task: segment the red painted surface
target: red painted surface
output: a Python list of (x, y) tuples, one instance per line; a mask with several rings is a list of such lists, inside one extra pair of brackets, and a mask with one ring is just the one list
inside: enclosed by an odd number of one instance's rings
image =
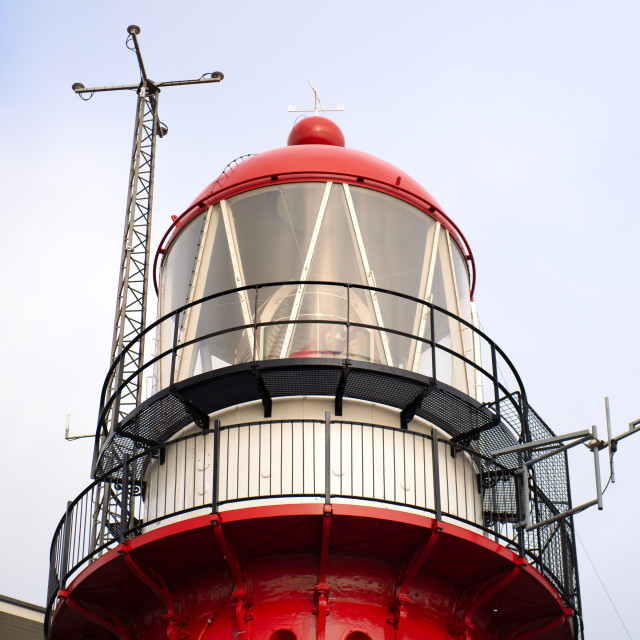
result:
[(345, 139), (343, 134), (339, 127), (332, 121), (323, 117), (314, 116), (301, 119), (295, 124), (290, 133), (288, 138), (287, 145), (290, 146), (308, 144), (324, 144), (345, 147)]
[[(325, 131), (303, 131), (301, 136), (294, 135), (297, 128), (316, 118), (307, 118), (297, 124), (291, 134), (296, 142), (286, 147), (264, 152), (249, 158), (230, 168), (202, 192), (184, 213), (175, 220), (161, 241), (155, 259), (153, 273), (157, 292), (157, 270), (161, 256), (167, 251), (180, 229), (209, 206), (239, 193), (276, 184), (298, 182), (335, 181), (373, 189), (401, 199), (419, 208), (440, 222), (449, 231), (469, 263), (472, 296), (475, 285), (475, 265), (470, 248), (462, 233), (452, 220), (445, 214), (432, 196), (415, 180), (392, 165), (368, 154), (328, 142), (337, 138), (336, 132), (323, 125)], [(303, 140), (313, 140), (315, 136), (321, 143), (308, 143)], [(342, 135), (337, 126), (331, 123), (336, 130)]]
[(72, 583), (62, 597), (52, 621), (50, 640), (79, 640), (83, 638), (141, 640), (209, 640), (232, 637), (255, 640), (287, 640), (319, 638), (330, 640), (487, 640), (530, 638), (545, 640), (569, 640), (573, 637), (570, 615), (549, 583), (528, 563), (500, 545), (466, 529), (420, 515), (393, 510), (349, 505), (302, 504), (232, 510), (220, 514), (199, 516), (145, 533), (110, 551), (86, 568)]

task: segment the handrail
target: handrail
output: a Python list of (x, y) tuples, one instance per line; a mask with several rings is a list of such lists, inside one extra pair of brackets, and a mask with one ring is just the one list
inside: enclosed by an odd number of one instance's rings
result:
[[(348, 327), (358, 327), (368, 330), (400, 336), (428, 345), (436, 351), (442, 352), (469, 366), (494, 383), (494, 402), (499, 400), (497, 392), (501, 391), (517, 407), (513, 399), (515, 393), (521, 394), (526, 407), (526, 393), (521, 379), (513, 364), (501, 348), (488, 336), (470, 322), (439, 306), (416, 297), (383, 288), (359, 284), (342, 283), (322, 280), (318, 281), (289, 280), (248, 285), (215, 293), (181, 306), (152, 323), (123, 348), (109, 368), (101, 393), (98, 422), (96, 432), (96, 453), (99, 446), (100, 436), (107, 436), (113, 429), (113, 425), (107, 426), (109, 415), (120, 394), (130, 381), (165, 358), (171, 356), (173, 372), (177, 353), (187, 347), (211, 338), (237, 331), (253, 331), (255, 341), (255, 334), (259, 328), (268, 326), (310, 324), (334, 324)], [(113, 377), (120, 371), (120, 365), (130, 352), (149, 332), (154, 331), (164, 323), (172, 321), (177, 328), (180, 315), (189, 309), (229, 295), (251, 290), (257, 293), (262, 289), (288, 285), (322, 286), (374, 292), (405, 300), (427, 308), (431, 314), (437, 314), (457, 322), (477, 336), (491, 351), (491, 371), (462, 354), (437, 342), (432, 335), (428, 337), (419, 336), (391, 327), (374, 325), (351, 320), (351, 306), (347, 305), (347, 316), (345, 320), (325, 319), (312, 320), (287, 318), (277, 321), (256, 322), (257, 310), (253, 310), (255, 322), (231, 327), (224, 327), (186, 342), (176, 344), (145, 361), (141, 367), (125, 379), (119, 381), (110, 397), (106, 397)], [(510, 391), (501, 381), (497, 355), (502, 359), (518, 388)], [(437, 378), (435, 370), (432, 377)], [(253, 357), (256, 362), (254, 349)]]
[[(386, 426), (334, 419), (326, 420), (269, 420), (222, 426), (216, 421), (213, 428), (186, 435), (132, 455), (88, 486), (67, 508), (55, 531), (50, 552), (50, 580), (47, 604), (46, 629), (53, 612), (59, 590), (93, 558), (105, 550), (177, 515), (200, 510), (218, 510), (219, 506), (264, 498), (328, 496), (333, 500), (354, 498), (416, 509), (439, 519), (446, 517), (473, 528), (527, 557), (556, 587), (567, 604), (576, 608), (571, 582), (573, 578), (569, 548), (573, 533), (569, 522), (554, 523), (547, 528), (545, 548), (539, 548), (533, 537), (519, 538), (524, 506), (519, 498), (518, 472), (479, 452), (432, 435)], [(351, 462), (350, 474), (333, 481), (324, 468), (329, 462), (328, 450), (353, 452), (352, 441), (366, 437), (377, 440), (383, 449), (390, 443), (401, 452), (393, 456), (373, 451), (369, 460), (372, 477), (396, 478), (416, 472), (416, 451), (422, 452), (425, 469), (428, 462), (446, 476), (447, 482), (429, 481), (426, 473), (419, 492), (417, 482), (412, 490), (405, 487), (387, 494), (385, 485), (382, 493), (371, 484), (366, 489), (356, 470), (364, 475), (364, 467)], [(243, 454), (229, 466), (231, 433), (250, 438), (252, 428), (266, 443), (291, 437), (290, 459), (274, 463), (260, 448), (248, 448), (252, 459)], [(195, 447), (210, 447), (215, 458), (208, 476), (202, 469), (202, 488), (209, 477), (214, 493), (199, 495), (195, 469), (190, 468), (181, 448), (193, 440)], [(108, 489), (113, 489), (114, 509), (109, 511), (108, 536), (101, 544), (95, 545), (90, 533), (96, 500)], [(259, 478), (243, 488), (248, 469), (263, 469), (267, 464), (274, 477), (267, 493)], [(539, 507), (548, 508), (552, 504), (532, 475), (529, 479), (534, 513)], [(312, 488), (288, 476), (294, 464), (310, 464), (307, 475), (314, 478)], [(167, 479), (171, 473), (175, 480), (182, 473), (186, 497), (176, 498)], [(294, 450), (294, 441), (304, 452), (305, 438), (312, 438), (317, 447), (310, 447), (307, 439), (306, 458)], [(168, 471), (173, 456), (182, 462)], [(550, 544), (556, 551), (552, 554), (544, 552)], [(462, 465), (463, 482), (460, 473), (457, 464)], [(145, 490), (153, 484), (155, 493)], [(447, 454), (438, 453), (441, 445)]]

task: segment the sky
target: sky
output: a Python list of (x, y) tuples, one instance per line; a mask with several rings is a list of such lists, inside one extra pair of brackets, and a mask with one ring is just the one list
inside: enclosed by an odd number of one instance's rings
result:
[[(474, 252), (478, 275), (475, 297), (483, 329), (504, 349), (522, 376), (531, 404), (557, 434), (605, 425), (604, 396), (610, 397), (614, 434), (640, 416), (638, 358), (639, 117), (640, 5), (630, 0), (438, 1), (433, 0), (289, 2), (130, 2), (89, 3), (76, 0), (0, 0), (0, 207), (2, 218), (1, 276), (0, 463), (0, 593), (42, 605), (45, 601), (50, 540), (67, 503), (89, 485), (92, 440), (64, 441), (66, 417), (71, 414), (71, 435), (95, 433), (99, 392), (108, 368), (136, 96), (128, 92), (98, 94), (85, 104), (70, 89), (75, 81), (91, 86), (137, 83), (136, 57), (124, 46), (127, 26), (136, 23), (148, 76), (157, 81), (195, 78), (218, 69), (226, 75), (222, 84), (164, 89), (160, 97), (160, 114), (170, 133), (157, 144), (152, 252), (170, 223), (232, 159), (284, 145), (295, 118), (286, 106), (312, 107), (311, 80), (326, 108), (345, 105), (345, 112), (331, 115), (345, 133), (347, 146), (366, 151), (398, 166), (425, 186), (464, 233)], [(636, 598), (638, 499), (640, 438), (625, 439), (616, 455), (616, 481), (604, 495), (605, 511), (590, 510), (576, 517), (586, 639), (640, 637)], [(575, 505), (594, 498), (593, 464), (588, 451), (584, 447), (572, 454), (572, 488)], [(603, 455), (603, 482), (609, 472)]]

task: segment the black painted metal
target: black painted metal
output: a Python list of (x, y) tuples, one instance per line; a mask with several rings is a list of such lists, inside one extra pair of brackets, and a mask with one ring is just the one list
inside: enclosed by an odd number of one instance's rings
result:
[(402, 409), (400, 416), (400, 424), (402, 429), (407, 429), (409, 423), (415, 416), (418, 411), (422, 406), (424, 400), (433, 390), (434, 387), (429, 385), (424, 388), (413, 400)]
[[(175, 383), (175, 362), (177, 353), (187, 347), (210, 338), (245, 329), (256, 331), (261, 327), (277, 324), (326, 324), (328, 321), (299, 319), (284, 321), (280, 323), (266, 322), (256, 322), (255, 310), (253, 324), (227, 327), (178, 345), (178, 327), (181, 314), (191, 307), (199, 305), (223, 296), (253, 289), (256, 293), (263, 288), (296, 284), (334, 287), (344, 287), (348, 299), (352, 289), (374, 291), (403, 300), (407, 300), (426, 307), (430, 310), (430, 337), (426, 338), (388, 327), (383, 328), (386, 333), (416, 340), (432, 347), (432, 366), (433, 378), (437, 381), (436, 350), (452, 355), (455, 359), (464, 363), (492, 381), (494, 389), (494, 400), (496, 404), (500, 393), (509, 400), (513, 391), (504, 386), (500, 380), (497, 359), (498, 354), (517, 383), (517, 392), (525, 396), (524, 388), (517, 372), (503, 351), (487, 336), (467, 321), (442, 308), (414, 297), (377, 287), (325, 281), (284, 281), (273, 283), (264, 283), (220, 292), (182, 306), (149, 326), (128, 344), (114, 361), (107, 375), (101, 397), (96, 447), (100, 447), (100, 435), (107, 436), (116, 431), (120, 430), (123, 420), (109, 433), (107, 422), (111, 408), (132, 381), (150, 370), (157, 363), (167, 356), (171, 358), (171, 377), (168, 387), (173, 387)], [(462, 355), (438, 343), (435, 338), (435, 315), (445, 316), (458, 322), (472, 333), (477, 335), (491, 350), (491, 370), (488, 370)], [(119, 362), (130, 358), (130, 352), (134, 352), (149, 332), (154, 331), (159, 326), (172, 320), (174, 329), (174, 338), (171, 350), (159, 354), (145, 362), (134, 372), (114, 386), (113, 379), (121, 370)], [(381, 327), (352, 321), (349, 308), (348, 316), (344, 322), (332, 321), (333, 324), (343, 324), (347, 330), (354, 327), (380, 332)], [(350, 355), (348, 351), (346, 363), (350, 362)], [(500, 409), (496, 406), (497, 415)], [(254, 350), (254, 364), (256, 363)]]
[(433, 429), (431, 434), (432, 448), (432, 457), (433, 479), (434, 488), (435, 510), (436, 520), (442, 520), (442, 512), (440, 490), (439, 450), (439, 442), (437, 430)]
[(71, 522), (71, 513), (72, 501), (67, 501), (67, 510), (66, 510), (63, 522), (62, 553), (59, 574), (62, 578), (61, 583), (62, 589), (65, 584), (65, 576), (67, 576), (69, 567), (69, 542), (72, 523)]
[(121, 496), (121, 506), (120, 529), (119, 542), (122, 544), (125, 540), (129, 524), (128, 499), (129, 471), (130, 473), (129, 457), (125, 454), (122, 467)]
[[(342, 403), (346, 387), (348, 375), (350, 370), (348, 366), (345, 365), (342, 370), (340, 378), (335, 394), (335, 405), (334, 407), (336, 416), (342, 416)], [(347, 353), (348, 355), (349, 343), (347, 340)], [(346, 364), (349, 362), (347, 354)]]
[(329, 412), (325, 412), (325, 417), (324, 429), (325, 437), (325, 449), (324, 454), (325, 460), (324, 469), (325, 473), (324, 477), (325, 485), (325, 505), (331, 505), (331, 490), (330, 486), (331, 480), (331, 421)]

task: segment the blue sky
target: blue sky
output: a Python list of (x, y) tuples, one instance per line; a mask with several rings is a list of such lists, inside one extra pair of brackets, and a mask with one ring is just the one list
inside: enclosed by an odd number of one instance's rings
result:
[[(136, 23), (149, 76), (158, 81), (196, 77), (220, 69), (226, 77), (220, 85), (166, 89), (160, 95), (161, 115), (170, 132), (158, 145), (154, 217), (154, 248), (170, 222), (235, 157), (284, 145), (294, 119), (285, 105), (312, 106), (311, 79), (327, 109), (344, 103), (346, 111), (334, 116), (350, 145), (395, 164), (425, 185), (463, 231), (475, 253), (478, 275), (476, 298), (484, 330), (507, 352), (523, 378), (531, 403), (557, 433), (604, 425), (604, 395), (610, 395), (615, 433), (640, 416), (638, 360), (638, 216), (640, 5), (630, 1), (434, 1), (293, 3), (289, 2), (152, 2), (0, 1), (0, 153), (3, 250), (0, 254), (3, 346), (0, 415), (1, 544), (0, 593), (38, 603), (44, 603), (50, 538), (66, 504), (88, 484), (92, 445), (87, 439), (67, 444), (62, 437), (68, 412), (74, 434), (94, 432), (99, 392), (108, 365), (135, 103), (134, 93), (102, 94), (83, 104), (71, 91), (73, 81), (93, 86), (138, 82), (135, 56), (124, 47), (127, 25)], [(634, 546), (639, 520), (635, 493), (640, 439), (625, 441), (616, 457), (617, 483), (607, 490), (604, 513), (593, 510), (575, 518), (579, 533), (632, 637), (640, 637), (632, 575), (640, 569)], [(587, 639), (627, 636), (581, 547), (581, 580)], [(575, 456), (572, 480), (575, 503), (592, 498), (592, 465), (585, 449)]]

